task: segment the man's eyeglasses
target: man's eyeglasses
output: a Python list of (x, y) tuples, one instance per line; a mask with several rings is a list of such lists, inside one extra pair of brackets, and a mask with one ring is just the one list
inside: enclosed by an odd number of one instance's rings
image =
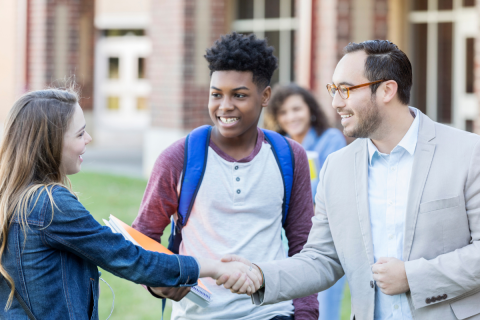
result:
[(387, 81), (389, 81), (385, 79), (383, 80), (379, 80), (354, 86), (339, 85), (338, 87), (334, 84), (327, 84), (327, 89), (329, 93), (334, 99), (336, 92), (338, 92), (341, 98), (344, 99), (348, 99), (350, 94), (350, 90), (351, 90), (367, 86), (378, 83), (382, 82)]

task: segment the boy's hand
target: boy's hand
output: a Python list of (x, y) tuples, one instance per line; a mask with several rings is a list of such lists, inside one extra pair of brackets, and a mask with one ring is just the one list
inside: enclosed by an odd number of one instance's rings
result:
[(178, 302), (179, 301), (183, 299), (190, 291), (191, 287), (154, 287), (156, 288), (150, 287), (150, 290), (158, 296), (163, 298), (167, 298)]

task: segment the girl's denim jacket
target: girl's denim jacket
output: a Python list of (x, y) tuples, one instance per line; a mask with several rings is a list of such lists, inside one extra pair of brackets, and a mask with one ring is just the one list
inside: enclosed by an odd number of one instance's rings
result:
[[(169, 255), (146, 251), (126, 240), (119, 234), (115, 234), (107, 227), (100, 225), (71, 192), (62, 187), (56, 186), (51, 189), (55, 203), (53, 213), (49, 198), (45, 191), (35, 193), (30, 204), (26, 237), (17, 218), (11, 221), (7, 241), (7, 245), (2, 258), (2, 264), (12, 278), (19, 293), (37, 319), (98, 319), (99, 275), (98, 266), (119, 277), (141, 284), (153, 287), (178, 286), (196, 286), (199, 273), (199, 266), (194, 258), (180, 255)], [(28, 319), (19, 302), (14, 298), (11, 308), (7, 311), (3, 310), (10, 291), (4, 279), (0, 275), (0, 319)], [(147, 300), (150, 295), (146, 293)]]

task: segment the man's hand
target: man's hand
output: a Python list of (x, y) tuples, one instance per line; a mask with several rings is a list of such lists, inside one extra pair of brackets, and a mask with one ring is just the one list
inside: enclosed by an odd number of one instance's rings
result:
[[(261, 271), (247, 259), (236, 255), (225, 255), (221, 260), (221, 262), (231, 263), (234, 262), (239, 262), (243, 264), (250, 269), (255, 274), (256, 280), (252, 279), (252, 283), (253, 281), (256, 289), (248, 295), (250, 295), (257, 291), (261, 286), (263, 282), (263, 277)], [(229, 285), (229, 279), (227, 275), (223, 275), (217, 279), (217, 285), (223, 284), (228, 290), (227, 286)], [(235, 288), (230, 288), (231, 292), (234, 293), (243, 294), (239, 290), (235, 290)]]
[(381, 257), (372, 267), (373, 277), (377, 285), (381, 290), (384, 294), (391, 295), (395, 295), (404, 293), (410, 290), (406, 274), (404, 262), (395, 258), (391, 257)]
[(225, 262), (202, 258), (196, 258), (201, 267), (200, 272), (200, 277), (210, 277), (217, 280), (218, 286), (223, 284), (226, 289), (230, 289), (232, 292), (237, 293), (251, 295), (261, 286), (261, 276), (259, 277), (256, 271), (251, 267), (237, 261)]
[(261, 277), (253, 267), (248, 266), (243, 263), (235, 261), (226, 263), (224, 262), (221, 263), (221, 267), (219, 271), (217, 281), (216, 280), (217, 285), (223, 285), (226, 289), (230, 289), (232, 293), (244, 294), (251, 295), (260, 288), (261, 284)]
[(183, 299), (190, 291), (191, 287), (154, 287), (156, 288), (150, 287), (150, 290), (157, 295), (161, 297), (170, 299), (178, 302), (179, 301)]

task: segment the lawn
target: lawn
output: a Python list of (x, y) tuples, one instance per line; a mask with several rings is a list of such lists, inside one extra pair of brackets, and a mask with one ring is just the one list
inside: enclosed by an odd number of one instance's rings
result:
[[(129, 178), (88, 172), (83, 172), (71, 177), (74, 191), (79, 192), (79, 198), (82, 203), (101, 224), (103, 218), (107, 219), (111, 213), (130, 225), (137, 215), (139, 207), (146, 185), (146, 180)], [(108, 282), (115, 292), (115, 308), (111, 319), (134, 320), (161, 319), (161, 301), (152, 297), (143, 287), (119, 278), (101, 269), (103, 279)], [(112, 302), (112, 294), (107, 285), (101, 282), (101, 291), (99, 301), (99, 318), (103, 320), (107, 318), (110, 313)], [(347, 287), (342, 304), (342, 320), (350, 319), (350, 293)], [(164, 319), (170, 319), (171, 306), (168, 301)], [(162, 243), (166, 243), (169, 235), (169, 227), (162, 238)]]

